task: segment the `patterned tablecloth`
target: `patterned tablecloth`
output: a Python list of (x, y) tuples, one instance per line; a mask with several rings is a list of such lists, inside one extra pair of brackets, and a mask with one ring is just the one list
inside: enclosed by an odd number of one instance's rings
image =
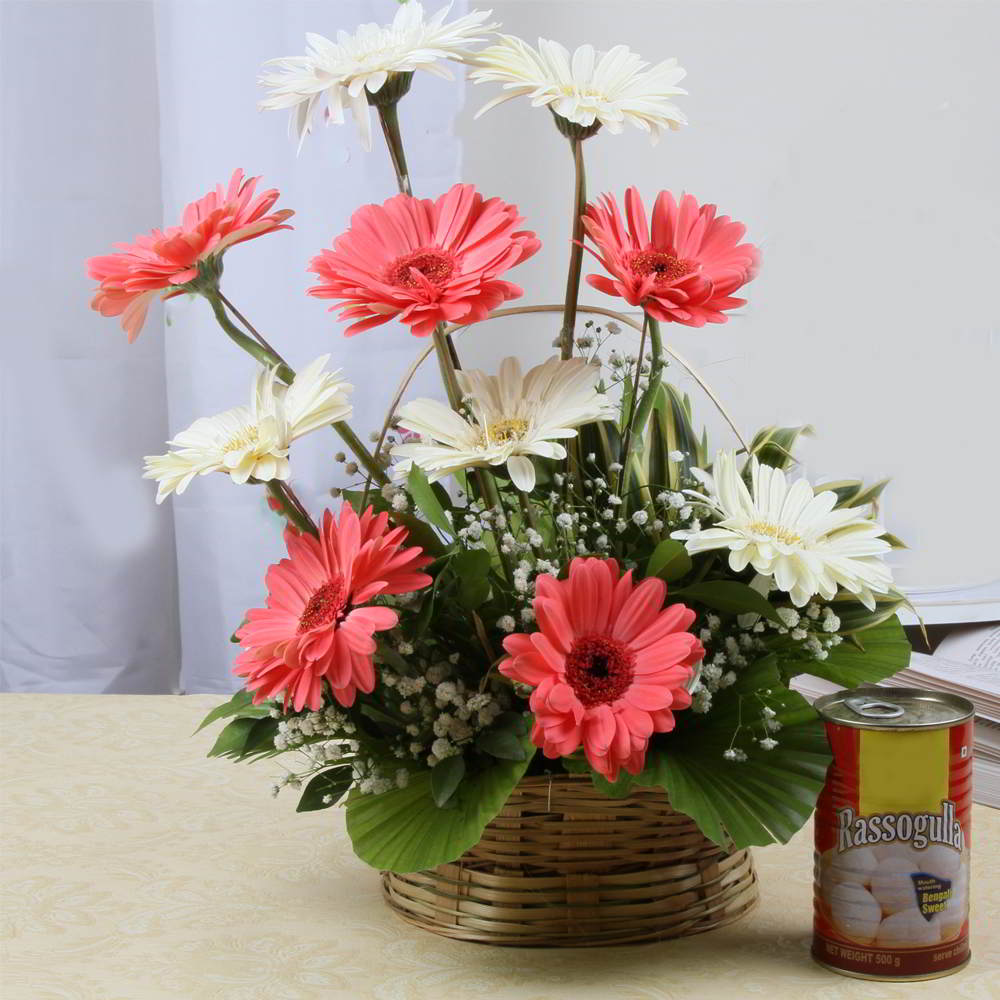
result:
[(973, 962), (948, 980), (894, 986), (839, 977), (813, 964), (808, 955), (811, 918), (811, 829), (803, 830), (790, 844), (756, 851), (763, 903), (747, 919), (718, 931), (673, 942), (622, 948), (552, 951), (496, 948), (448, 941), (409, 927), (382, 904), (378, 875), (353, 857), (339, 810), (296, 815), (294, 791), (270, 799), (270, 777), (280, 770), (273, 760), (245, 766), (204, 758), (212, 733), (190, 734), (218, 697), (7, 695), (0, 697), (4, 748), (2, 791), (3, 947), (0, 986), (2, 1000), (422, 1000), (670, 1000), (693, 997), (837, 1000), (841, 998), (1000, 997), (1000, 812), (976, 806), (973, 815)]

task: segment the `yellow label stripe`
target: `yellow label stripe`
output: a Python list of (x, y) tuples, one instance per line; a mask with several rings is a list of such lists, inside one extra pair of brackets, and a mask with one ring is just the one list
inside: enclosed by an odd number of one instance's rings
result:
[(923, 812), (936, 813), (949, 792), (949, 773), (950, 731), (946, 729), (913, 732), (862, 730), (860, 735), (859, 788), (859, 811), (861, 815), (906, 812)]

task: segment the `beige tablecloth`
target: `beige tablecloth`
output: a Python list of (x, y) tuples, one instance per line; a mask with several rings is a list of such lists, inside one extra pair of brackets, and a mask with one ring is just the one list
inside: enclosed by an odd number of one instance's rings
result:
[(294, 791), (270, 799), (270, 776), (281, 772), (273, 760), (245, 766), (203, 757), (214, 735), (190, 733), (218, 697), (5, 695), (1, 697), (4, 750), (2, 773), (3, 954), (0, 995), (4, 1000), (362, 1000), (515, 1000), (675, 1000), (749, 997), (835, 1000), (839, 998), (1000, 997), (1000, 813), (976, 806), (973, 821), (973, 962), (964, 972), (937, 982), (889, 985), (841, 978), (814, 965), (808, 957), (811, 915), (811, 830), (804, 830), (787, 846), (757, 850), (763, 903), (749, 918), (718, 931), (674, 942), (623, 948), (552, 951), (493, 948), (444, 940), (410, 927), (394, 916), (381, 901), (378, 875), (353, 857), (339, 810), (296, 815)]

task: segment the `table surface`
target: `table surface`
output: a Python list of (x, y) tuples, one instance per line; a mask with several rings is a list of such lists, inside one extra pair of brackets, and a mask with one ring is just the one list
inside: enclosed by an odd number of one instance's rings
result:
[(844, 978), (818, 967), (809, 958), (811, 919), (811, 829), (805, 829), (787, 845), (755, 850), (761, 885), (761, 905), (746, 919), (708, 934), (657, 944), (602, 949), (534, 950), (487, 947), (442, 939), (411, 927), (390, 913), (381, 900), (378, 876), (352, 854), (340, 809), (296, 815), (293, 790), (272, 801), (268, 787), (280, 769), (273, 760), (246, 765), (204, 758), (215, 732), (191, 733), (219, 696), (5, 695), (0, 698), (4, 754), (0, 824), (3, 878), (1, 997), (5, 1000), (337, 1000), (473, 1000), (671, 1000), (683, 998), (817, 998), (1000, 997), (1000, 812), (976, 805), (973, 813), (972, 964), (948, 979), (912, 984), (885, 984)]

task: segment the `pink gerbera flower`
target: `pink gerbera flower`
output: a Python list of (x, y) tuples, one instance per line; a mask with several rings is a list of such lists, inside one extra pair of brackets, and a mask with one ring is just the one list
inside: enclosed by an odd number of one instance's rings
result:
[(500, 304), (523, 294), (521, 288), (500, 278), (506, 271), (532, 256), (541, 245), (533, 232), (516, 230), (522, 220), (516, 207), (496, 198), (485, 200), (472, 185), (457, 184), (435, 201), (398, 194), (381, 205), (366, 205), (354, 213), (349, 230), (335, 239), (333, 250), (324, 250), (310, 262), (309, 271), (319, 276), (321, 282), (308, 290), (312, 296), (342, 300), (340, 318), (355, 320), (344, 332), (349, 337), (397, 317), (417, 336), (428, 336), (440, 322), (478, 322)]
[(325, 512), (319, 538), (289, 529), (284, 534), (289, 557), (270, 567), (266, 579), (268, 590), (267, 607), (248, 610), (246, 623), (236, 633), (245, 651), (236, 660), (232, 673), (247, 678), (246, 685), (257, 703), (283, 694), (285, 709), (291, 703), (297, 711), (307, 706), (315, 711), (323, 705), (323, 681), (327, 680), (337, 701), (345, 707), (353, 704), (357, 691), (370, 692), (374, 686), (374, 633), (395, 627), (398, 617), (395, 611), (383, 606), (363, 606), (378, 595), (408, 593), (431, 584), (431, 577), (417, 570), (432, 561), (419, 547), (403, 545), (408, 532), (402, 527), (390, 529), (386, 512), (375, 516), (369, 507), (360, 518), (348, 504), (343, 505), (337, 522), (329, 510)]
[(153, 297), (160, 292), (164, 299), (183, 293), (184, 285), (198, 276), (197, 263), (213, 255), (220, 255), (230, 246), (276, 230), (292, 228), (282, 223), (295, 213), (288, 209), (270, 212), (280, 194), (275, 188), (254, 196), (258, 178), (244, 179), (243, 170), (236, 169), (226, 189), (220, 185), (212, 192), (187, 206), (180, 225), (138, 236), (133, 244), (117, 244), (117, 253), (90, 258), (87, 262), (88, 275), (100, 284), (90, 305), (104, 316), (122, 316), (121, 324), (132, 343), (140, 332)]
[(651, 233), (639, 192), (632, 186), (625, 193), (625, 221), (613, 196), (605, 194), (598, 203), (588, 205), (583, 224), (599, 251), (594, 254), (611, 276), (587, 275), (588, 283), (602, 292), (624, 298), (630, 305), (642, 307), (652, 318), (696, 327), (728, 321), (724, 311), (744, 305), (746, 301), (732, 294), (756, 275), (760, 253), (754, 244), (740, 243), (746, 228), (726, 216), (716, 216), (716, 205), (699, 205), (692, 195), (683, 195), (679, 204), (668, 190), (659, 193), (653, 208)]
[(705, 649), (688, 630), (696, 614), (682, 603), (663, 608), (667, 585), (657, 578), (648, 578), (635, 585), (630, 570), (622, 577), (615, 559), (574, 558), (565, 581), (546, 575), (537, 578), (534, 606), (540, 631), (530, 634), (513, 634), (503, 641), (509, 656), (499, 667), (500, 673), (534, 688), (529, 704), (536, 718), (531, 739), (550, 759), (568, 755), (582, 746), (592, 767), (610, 781), (616, 780), (622, 767), (633, 776), (643, 769), (649, 737), (655, 732), (668, 732), (674, 728), (673, 710), (689, 707), (692, 698), (685, 687)]

